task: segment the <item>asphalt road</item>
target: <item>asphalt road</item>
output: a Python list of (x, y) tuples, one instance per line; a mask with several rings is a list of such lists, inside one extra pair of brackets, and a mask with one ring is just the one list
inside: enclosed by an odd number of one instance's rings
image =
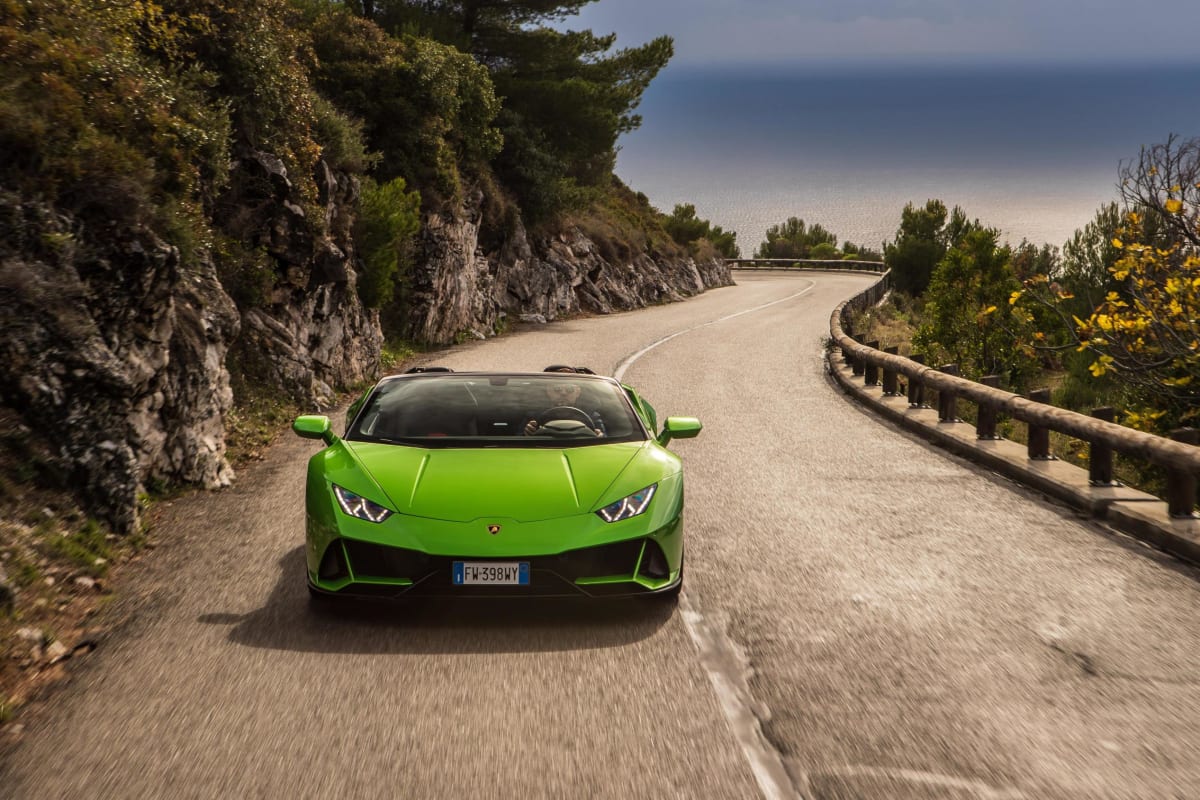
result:
[(856, 275), (738, 273), (739, 285), (649, 311), (569, 321), (437, 354), (433, 361), (457, 368), (528, 369), (565, 362), (623, 374), (660, 412), (700, 416), (706, 427), (700, 438), (675, 444), (687, 468), (688, 583), (679, 609), (635, 603), (458, 602), (355, 608), (333, 615), (310, 610), (302, 580), (302, 474), (314, 443), (288, 436), (228, 491), (185, 497), (165, 507), (155, 535), (160, 544), (139, 569), (136, 593), (113, 611), (128, 618), (48, 708), (34, 712), (21, 745), (0, 763), (0, 795), (7, 797), (456, 797), (1195, 798), (1200, 792), (1200, 574), (885, 425), (841, 396), (824, 374), (820, 347), (832, 307), (870, 280)]

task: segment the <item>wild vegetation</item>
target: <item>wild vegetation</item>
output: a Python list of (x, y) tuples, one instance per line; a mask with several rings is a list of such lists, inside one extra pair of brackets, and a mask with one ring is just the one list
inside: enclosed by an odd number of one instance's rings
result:
[[(993, 373), (1013, 392), (1053, 385), (1053, 403), (1085, 413), (1103, 404), (1115, 407), (1123, 424), (1162, 435), (1195, 422), (1200, 414), (1200, 177), (1200, 139), (1170, 138), (1164, 143), (1143, 149), (1138, 157), (1120, 167), (1119, 202), (1108, 203), (1062, 247), (999, 244), (997, 232), (936, 200), (905, 207), (895, 239), (884, 247), (886, 262), (892, 271), (895, 296), (889, 307), (875, 315), (888, 326), (892, 338), (911, 332), (911, 351), (926, 354), (929, 363), (956, 363), (962, 375), (974, 379)], [(1158, 478), (1141, 470), (1126, 474), (1153, 485)]]
[[(360, 227), (373, 241), (363, 249), (364, 300), (384, 306), (405, 271), (405, 244), (415, 231), (420, 211), (459, 201), (466, 187), (483, 187), (490, 213), (484, 219), (500, 236), (518, 214), (527, 225), (559, 225), (564, 215), (602, 214), (613, 187), (616, 138), (641, 124), (635, 110), (646, 87), (671, 57), (672, 41), (664, 36), (636, 48), (617, 49), (614, 37), (546, 27), (577, 12), (585, 0), (462, 3), (385, 1), (344, 3), (324, 0), (183, 0), (170, 4), (7, 0), (0, 3), (0, 185), (90, 221), (131, 220), (149, 225), (188, 257), (210, 248), (233, 295), (242, 305), (264, 301), (277, 278), (253, 243), (253, 220), (231, 205), (230, 156), (242, 147), (276, 155), (308, 204), (318, 200), (314, 171), (318, 160), (375, 181), (359, 203)], [(719, 253), (733, 252), (732, 235), (712, 228), (680, 233), (670, 234), (685, 247), (707, 238)], [(669, 218), (647, 207), (646, 225), (661, 227)], [(324, 215), (308, 212), (305, 222), (320, 234)]]
[(698, 218), (694, 204), (677, 204), (674, 208), (672, 214), (664, 219), (663, 224), (668, 234), (679, 244), (687, 246), (696, 254), (707, 248), (714, 250), (725, 258), (740, 258), (740, 249), (736, 242), (736, 232), (725, 232), (720, 226), (714, 226), (707, 220)]
[(784, 223), (770, 226), (767, 231), (765, 240), (761, 242), (755, 254), (754, 258), (789, 259), (848, 260), (880, 261), (882, 257), (878, 252), (847, 241), (838, 247), (838, 237), (818, 223), (808, 225), (801, 218), (790, 217)]

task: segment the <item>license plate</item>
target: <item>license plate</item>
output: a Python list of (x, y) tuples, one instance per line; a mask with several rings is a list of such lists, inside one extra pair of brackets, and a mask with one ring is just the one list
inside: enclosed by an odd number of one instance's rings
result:
[(455, 561), (452, 565), (453, 585), (529, 585), (530, 580), (529, 562), (481, 562)]

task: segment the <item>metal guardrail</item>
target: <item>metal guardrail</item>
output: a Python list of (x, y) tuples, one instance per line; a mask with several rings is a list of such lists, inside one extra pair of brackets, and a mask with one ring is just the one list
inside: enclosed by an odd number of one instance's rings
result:
[(785, 259), (726, 259), (725, 263), (732, 269), (782, 270), (855, 271), (882, 273), (886, 270), (883, 262), (851, 260)]
[(979, 438), (994, 438), (994, 422), (997, 414), (1005, 414), (1029, 425), (1029, 459), (1042, 460), (1050, 458), (1047, 433), (1051, 430), (1090, 443), (1089, 474), (1094, 485), (1111, 485), (1113, 450), (1166, 468), (1168, 513), (1173, 517), (1192, 517), (1197, 495), (1197, 476), (1200, 472), (1200, 430), (1184, 429), (1174, 432), (1172, 440), (1112, 423), (1112, 408), (1095, 409), (1092, 417), (1049, 405), (1049, 390), (1034, 390), (1026, 397), (996, 388), (1000, 378), (989, 375), (981, 384), (955, 376), (957, 365), (926, 366), (920, 357), (907, 358), (877, 349), (879, 342), (866, 342), (845, 330), (850, 310), (861, 310), (882, 300), (890, 284), (890, 273), (884, 273), (882, 279), (851, 299), (838, 305), (831, 315), (830, 328), (833, 344), (841, 349), (844, 360), (867, 385), (879, 385), (880, 369), (884, 391), (896, 392), (898, 374), (907, 375), (909, 407), (925, 407), (925, 390), (938, 391), (939, 421), (955, 422), (955, 405), (959, 397), (978, 403), (981, 425), (976, 427)]

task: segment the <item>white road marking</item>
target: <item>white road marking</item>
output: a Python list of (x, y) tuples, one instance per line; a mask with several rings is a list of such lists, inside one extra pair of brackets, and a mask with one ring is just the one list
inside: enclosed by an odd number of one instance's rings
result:
[(810, 292), (817, 284), (811, 283), (806, 289), (781, 299), (728, 315), (678, 331), (661, 338), (626, 358), (614, 370), (613, 375), (618, 381), (622, 380), (624, 374), (631, 365), (647, 353), (661, 345), (677, 337), (702, 328), (710, 326), (773, 306), (794, 299)]
[(722, 710), (748, 763), (765, 800), (795, 800), (799, 798), (778, 751), (770, 744), (762, 730), (762, 719), (753, 711), (749, 680), (753, 671), (743, 649), (727, 636), (724, 624), (707, 620), (694, 608), (684, 592), (679, 599), (681, 616), (687, 631), (699, 650), (700, 660), (709, 678)]
[[(727, 636), (724, 624), (715, 624), (707, 619), (693, 606), (684, 590), (678, 601), (685, 628), (699, 652), (700, 659), (732, 731), (766, 800), (791, 800), (800, 798), (793, 786), (779, 753), (768, 741), (762, 730), (762, 721), (752, 708), (752, 697), (748, 683), (752, 670), (743, 650)], [(659, 346), (681, 335), (804, 296), (817, 285), (810, 282), (809, 286), (801, 291), (780, 299), (696, 325), (661, 338), (624, 359), (614, 371), (614, 377), (620, 381), (629, 367), (644, 355)]]

